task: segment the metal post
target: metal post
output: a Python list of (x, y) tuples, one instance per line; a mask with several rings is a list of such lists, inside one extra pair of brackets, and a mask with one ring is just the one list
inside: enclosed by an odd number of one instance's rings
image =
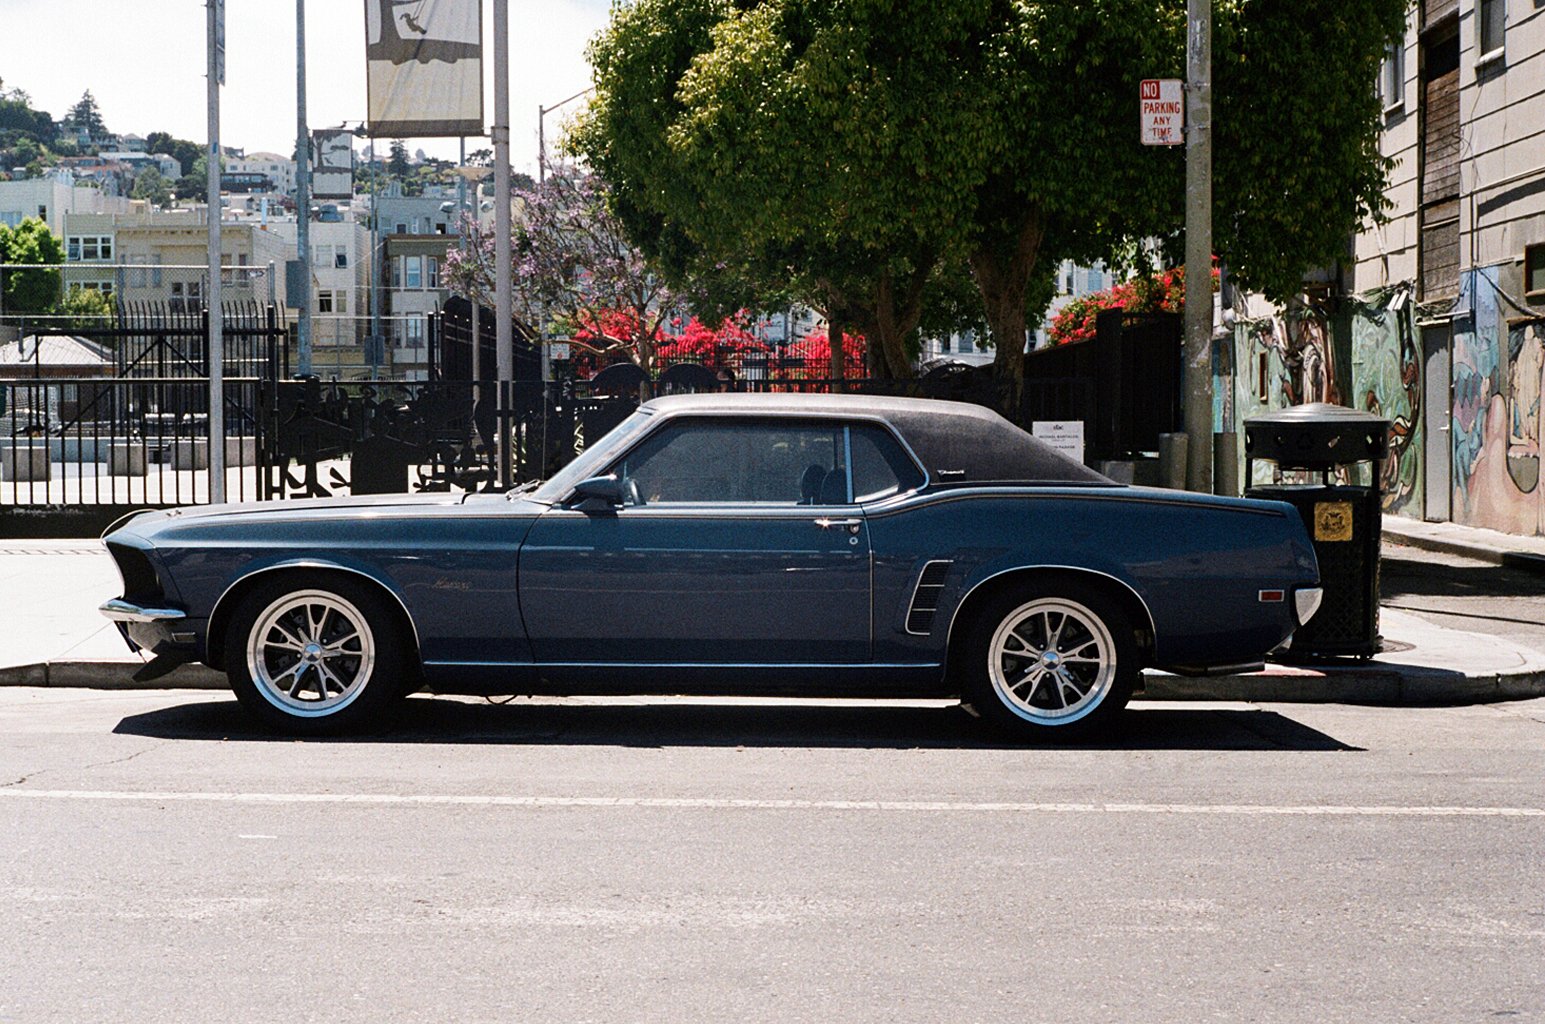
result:
[(508, 488), (512, 483), (509, 412), (512, 404), (513, 360), (511, 274), (512, 270), (509, 153), (510, 146), (508, 64), (508, 0), (494, 0), (494, 94), (495, 116), (492, 133), (495, 162), (495, 232), (496, 343), (498, 386), (499, 479), (501, 487)]
[(297, 34), (296, 43), (297, 115), (297, 249), (302, 268), (301, 296), (292, 298), (299, 310), (297, 334), (297, 357), (299, 374), (312, 373), (311, 254), (309, 241), (310, 169), (310, 143), (307, 122), (305, 47), (305, 0), (296, 0)]
[(372, 318), (371, 325), (372, 347), (385, 345), (385, 340), (382, 334), (381, 303), (379, 290), (381, 278), (386, 269), (382, 266), (379, 233), (377, 166), (377, 156), (374, 148), (376, 140), (372, 136), (369, 149), (371, 173), (371, 300)]
[(207, 330), (208, 406), (208, 452), (209, 498), (211, 503), (224, 503), (226, 499), (224, 430), (223, 425), (223, 319), (221, 285), (222, 248), (221, 243), (219, 107), (220, 75), (217, 71), (217, 50), (223, 46), (223, 0), (206, 0), (208, 44), (207, 101), (209, 143), (206, 158), (206, 200), (209, 274)]
[(1211, 0), (1187, 0), (1187, 58), (1185, 278), (1185, 393), (1184, 416), (1187, 439), (1187, 481), (1190, 490), (1211, 494), (1213, 471), (1212, 330), (1213, 315), (1212, 277), (1211, 84)]

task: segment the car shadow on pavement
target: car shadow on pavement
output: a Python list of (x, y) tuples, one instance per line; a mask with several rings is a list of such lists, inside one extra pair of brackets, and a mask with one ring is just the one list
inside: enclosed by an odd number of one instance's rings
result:
[[(858, 704), (850, 707), (826, 705), (671, 703), (612, 704), (484, 703), (419, 696), (408, 701), (396, 722), (374, 734), (308, 741), (335, 743), (415, 743), (649, 747), (753, 747), (891, 749), (929, 748), (998, 749), (1062, 745), (1020, 743), (995, 736), (958, 707)], [(1361, 750), (1274, 711), (1236, 709), (1144, 708), (1138, 703), (1105, 737), (1067, 749), (1266, 751), (1357, 751)], [(295, 742), (292, 738), (263, 732), (234, 701), (185, 703), (123, 718), (113, 732), (164, 739), (270, 741)]]

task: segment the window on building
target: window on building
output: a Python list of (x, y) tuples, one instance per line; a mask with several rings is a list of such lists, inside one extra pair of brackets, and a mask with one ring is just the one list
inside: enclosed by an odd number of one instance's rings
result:
[(1389, 44), (1381, 70), (1380, 87), (1380, 96), (1386, 112), (1403, 106), (1405, 77), (1404, 60), (1405, 50), (1403, 40)]
[(422, 348), (425, 343), (425, 337), (426, 319), (421, 316), (413, 316), (403, 322), (404, 332), (404, 347), (411, 348)]
[(333, 303), (333, 291), (323, 289), (317, 292), (316, 302), (318, 313), (330, 313), (334, 312)]
[(67, 259), (71, 261), (105, 261), (113, 259), (113, 240), (111, 236), (92, 235), (90, 236), (69, 236), (66, 243)]
[(419, 256), (404, 257), (404, 287), (410, 289), (418, 289), (423, 287), (423, 258)]
[(407, 224), (403, 222), (397, 222), (395, 225), (395, 234), (407, 234)]
[(433, 257), (427, 257), (427, 287), (431, 289), (437, 289), (439, 286), (439, 263), (437, 258)]
[(1479, 0), (1477, 11), (1479, 53), (1482, 59), (1501, 53), (1504, 46), (1505, 16), (1506, 7), (1505, 0)]
[(334, 266), (337, 268), (347, 268), (349, 265), (347, 252), (340, 246), (334, 256)]
[(1545, 300), (1545, 242), (1524, 247), (1524, 281), (1526, 295), (1532, 299)]

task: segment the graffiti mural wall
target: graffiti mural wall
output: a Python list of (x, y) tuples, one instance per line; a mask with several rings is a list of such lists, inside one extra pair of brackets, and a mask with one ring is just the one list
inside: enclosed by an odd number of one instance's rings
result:
[[(1338, 380), (1329, 323), (1321, 313), (1311, 307), (1298, 307), (1285, 312), (1261, 318), (1237, 320), (1233, 334), (1234, 354), (1232, 383), (1219, 383), (1219, 390), (1231, 388), (1234, 429), (1240, 434), (1240, 478), (1243, 482), (1244, 466), (1243, 421), (1261, 413), (1310, 402), (1343, 403), (1343, 388)], [(1257, 465), (1255, 483), (1270, 483), (1270, 466)]]
[(1545, 512), (1540, 477), (1540, 398), (1545, 379), (1545, 319), (1531, 317), (1509, 318), (1511, 308), (1498, 287), (1497, 268), (1486, 268), (1464, 275), (1459, 307), (1474, 309), (1474, 316), (1455, 323), (1454, 362), (1453, 454), (1455, 471), (1453, 517), (1456, 522), (1521, 535), (1545, 534)]
[(1421, 518), (1422, 502), (1424, 434), (1421, 363), (1408, 310), (1398, 311), (1387, 308), (1381, 295), (1372, 302), (1357, 301), (1351, 320), (1352, 368), (1351, 407), (1377, 415), (1390, 421), (1390, 454), (1381, 469), (1384, 511)]

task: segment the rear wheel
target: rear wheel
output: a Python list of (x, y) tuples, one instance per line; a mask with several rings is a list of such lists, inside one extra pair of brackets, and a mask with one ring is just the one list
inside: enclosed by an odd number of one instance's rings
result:
[(344, 576), (322, 573), (277, 577), (256, 587), (238, 606), (226, 636), (226, 666), (229, 679), (238, 701), (271, 729), (292, 734), (315, 735), (350, 731), (378, 723), (405, 693), (411, 654), (393, 607), (372, 587)]
[(1094, 588), (1069, 582), (1007, 591), (987, 600), (964, 638), (958, 663), (964, 700), (990, 725), (1026, 738), (1074, 741), (1084, 739), (1108, 727), (1130, 699), (1141, 668), (1132, 625), (1118, 605)]

